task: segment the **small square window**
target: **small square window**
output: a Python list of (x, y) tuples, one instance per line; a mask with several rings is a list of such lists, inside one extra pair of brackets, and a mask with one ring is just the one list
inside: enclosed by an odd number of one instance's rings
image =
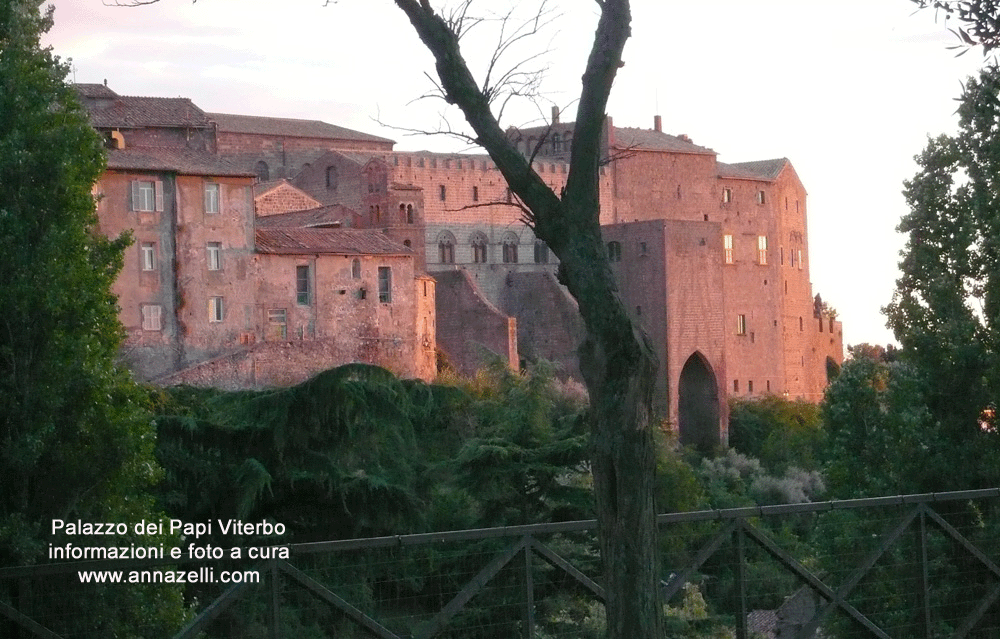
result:
[(144, 180), (139, 180), (131, 182), (131, 202), (133, 211), (143, 212), (162, 211), (162, 193), (158, 192), (158, 183), (154, 181)]
[(287, 310), (283, 308), (267, 309), (268, 329), (268, 338), (272, 340), (287, 340)]

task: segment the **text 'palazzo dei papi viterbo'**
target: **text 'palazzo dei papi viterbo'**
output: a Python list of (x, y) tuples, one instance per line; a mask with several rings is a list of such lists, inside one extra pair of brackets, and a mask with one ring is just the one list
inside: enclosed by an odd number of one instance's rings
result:
[[(139, 378), (161, 384), (190, 383), (231, 389), (294, 384), (321, 370), (349, 362), (377, 363), (403, 376), (433, 379), (442, 360), (462, 372), (474, 372), (493, 352), (517, 368), (540, 358), (556, 362), (564, 375), (579, 377), (575, 355), (583, 327), (574, 301), (556, 281), (556, 259), (525, 224), (501, 175), (486, 155), (396, 152), (391, 140), (316, 121), (203, 112), (190, 99), (121, 96), (102, 83), (76, 85), (92, 123), (108, 142), (108, 169), (95, 187), (101, 231), (113, 236), (130, 229), (134, 237), (116, 288), (128, 337), (124, 357)], [(608, 117), (602, 144), (609, 161), (601, 170), (601, 220), (606, 247), (625, 302), (652, 338), (660, 363), (655, 409), (679, 428), (682, 442), (707, 447), (726, 439), (727, 398), (775, 394), (818, 401), (843, 352), (841, 325), (810, 288), (805, 189), (787, 158), (723, 165), (711, 149), (663, 132), (658, 115), (652, 129), (616, 127)], [(554, 109), (550, 126), (509, 131), (545, 182), (558, 192), (566, 180), (573, 128)]]

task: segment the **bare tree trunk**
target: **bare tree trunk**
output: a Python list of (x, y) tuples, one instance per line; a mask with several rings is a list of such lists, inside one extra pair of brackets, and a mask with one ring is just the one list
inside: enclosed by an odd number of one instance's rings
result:
[(608, 637), (619, 639), (660, 639), (662, 635), (659, 595), (659, 564), (653, 488), (655, 467), (651, 406), (656, 366), (655, 355), (642, 329), (633, 323), (618, 293), (601, 236), (599, 221), (599, 172), (606, 105), (630, 29), (629, 0), (599, 0), (601, 16), (584, 76), (574, 133), (567, 185), (560, 197), (550, 190), (508, 139), (490, 109), (489, 97), (476, 83), (461, 54), (457, 36), (431, 8), (428, 0), (393, 0), (408, 17), (423, 42), (433, 54), (445, 99), (460, 109), (511, 188), (526, 205), (536, 235), (548, 245), (560, 261), (560, 278), (578, 302), (588, 335), (581, 349), (581, 368), (591, 400), (592, 461), (607, 598)]

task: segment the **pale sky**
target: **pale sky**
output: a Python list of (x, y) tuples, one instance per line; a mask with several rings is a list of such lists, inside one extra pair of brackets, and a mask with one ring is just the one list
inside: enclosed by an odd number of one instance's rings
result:
[[(841, 313), (845, 344), (893, 341), (879, 309), (891, 300), (903, 238), (893, 231), (906, 210), (901, 184), (917, 171), (912, 158), (924, 148), (928, 135), (954, 132), (956, 99), (965, 77), (976, 73), (984, 58), (976, 49), (958, 58), (948, 47), (957, 42), (929, 10), (918, 14), (907, 0), (698, 0), (633, 0), (633, 32), (611, 97), (609, 112), (617, 126), (652, 128), (654, 114), (662, 115), (665, 132), (689, 135), (695, 143), (714, 149), (723, 163), (789, 157), (807, 191), (812, 288)], [(190, 98), (205, 111), (315, 119), (394, 139), (398, 150), (461, 150), (462, 144), (442, 136), (414, 136), (378, 124), (425, 130), (438, 129), (443, 116), (454, 128), (463, 124), (459, 115), (433, 99), (416, 100), (433, 88), (425, 73), (434, 73), (431, 60), (400, 11), (388, 0), (274, 0), (165, 0), (134, 9), (107, 6), (100, 0), (54, 0), (56, 25), (45, 41), (63, 58), (72, 58), (75, 82), (106, 83), (119, 94)], [(547, 103), (512, 105), (501, 125), (537, 124), (555, 103), (564, 109), (563, 120), (569, 122), (597, 16), (594, 0), (549, 0), (553, 19), (543, 35), (514, 52), (513, 62), (546, 48), (547, 79), (541, 87)], [(465, 39), (469, 45), (490, 52), (494, 41), (486, 28), (476, 28)], [(483, 10), (507, 5), (507, 0), (478, 0)]]

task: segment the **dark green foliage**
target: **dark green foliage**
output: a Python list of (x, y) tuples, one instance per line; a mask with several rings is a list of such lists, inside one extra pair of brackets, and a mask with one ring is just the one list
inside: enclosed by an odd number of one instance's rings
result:
[(902, 273), (892, 303), (885, 309), (890, 324), (903, 348), (903, 356), (924, 380), (923, 402), (950, 444), (959, 447), (982, 438), (984, 423), (989, 421), (1000, 390), (1000, 174), (1000, 71), (992, 66), (967, 82), (959, 108), (959, 133), (954, 137), (943, 136), (931, 141), (918, 159), (922, 170), (906, 184), (905, 193), (910, 209), (898, 228), (909, 236), (900, 267)]
[[(586, 518), (592, 515), (592, 498), (584, 462), (587, 450), (580, 415), (585, 405), (553, 380), (547, 369), (518, 374), (497, 366), (473, 381), (431, 385), (396, 379), (384, 369), (354, 363), (327, 372), (291, 389), (237, 393), (189, 388), (165, 389), (158, 398), (158, 456), (168, 475), (161, 488), (162, 503), (172, 516), (187, 521), (236, 518), (282, 522), (290, 533), (272, 544)], [(443, 605), (436, 593), (455, 591), (501, 548), (495, 539), (463, 544), (459, 550), (431, 545), (405, 563), (362, 560), (349, 555), (307, 557), (297, 561), (362, 607), (375, 608), (381, 591), (405, 595), (417, 613)], [(315, 608), (307, 595), (290, 594), (290, 607), (300, 612), (284, 620), (301, 636), (315, 614), (327, 624), (332, 613)], [(249, 637), (263, 622), (263, 610), (251, 609), (219, 622), (233, 633)], [(466, 621), (518, 613), (499, 595), (485, 608), (469, 607)], [(495, 578), (501, 592), (517, 592), (523, 576), (508, 569)], [(563, 538), (565, 557), (583, 556), (594, 552), (590, 545)], [(252, 540), (224, 536), (215, 528), (212, 543), (228, 546), (249, 545)], [(549, 587), (543, 570), (535, 583), (540, 597)]]
[[(53, 518), (129, 522), (155, 516), (147, 490), (160, 474), (152, 455), (154, 440), (146, 396), (114, 362), (123, 336), (111, 288), (129, 238), (110, 240), (97, 233), (92, 186), (105, 167), (102, 146), (65, 79), (69, 67), (39, 45), (39, 38), (52, 24), (52, 10), (42, 11), (38, 0), (0, 0), (0, 310), (0, 503), (0, 566), (38, 562)], [(183, 616), (178, 591), (168, 587), (134, 588), (124, 592), (67, 584), (57, 631), (71, 631), (82, 610), (98, 610), (85, 623), (111, 637), (151, 636), (175, 624)]]
[(758, 459), (771, 473), (782, 473), (791, 467), (814, 471), (818, 465), (816, 455), (822, 444), (823, 433), (818, 405), (801, 400), (791, 401), (774, 395), (767, 395), (756, 400), (730, 400), (729, 439), (730, 446), (742, 453)]

